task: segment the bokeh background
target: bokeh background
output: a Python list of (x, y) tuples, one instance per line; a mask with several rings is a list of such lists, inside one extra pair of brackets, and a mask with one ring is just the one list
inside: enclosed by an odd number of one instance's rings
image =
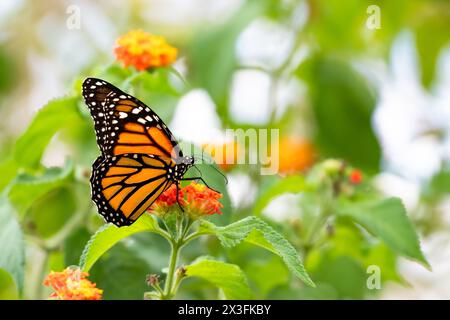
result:
[[(166, 37), (167, 41), (179, 49), (179, 57), (174, 66), (187, 81), (187, 85), (163, 89), (148, 101), (182, 140), (203, 144), (222, 144), (225, 128), (280, 128), (281, 152), (287, 155), (282, 165), (286, 171), (302, 172), (319, 160), (339, 157), (364, 172), (374, 186), (386, 194), (401, 197), (421, 237), (423, 252), (433, 268), (431, 272), (415, 262), (396, 258), (396, 269), (405, 282), (386, 281), (377, 293), (355, 290), (323, 290), (318, 297), (406, 299), (450, 298), (450, 86), (450, 2), (443, 0), (350, 1), (327, 0), (282, 1), (266, 0), (203, 0), (61, 1), (1, 0), (0, 6), (0, 161), (6, 169), (16, 140), (26, 129), (39, 109), (52, 99), (66, 95), (75, 90), (83, 78), (99, 72), (113, 64), (115, 40), (121, 35), (136, 28)], [(91, 129), (88, 124), (74, 133), (54, 136), (41, 161), (45, 167), (64, 166), (69, 157), (88, 168), (97, 151)], [(228, 191), (235, 213), (250, 209), (264, 181), (251, 170), (235, 168), (228, 171)], [(71, 258), (63, 251), (54, 250), (40, 270), (36, 270), (45, 255), (37, 244), (27, 247), (26, 297), (39, 298), (46, 294), (40, 287), (38, 274), (70, 261), (76, 263), (77, 250)], [(290, 223), (299, 216), (292, 208), (299, 195), (286, 194), (275, 199), (264, 211), (266, 218), (280, 224)], [(52, 221), (63, 221), (60, 212), (77, 206), (77, 200), (64, 187), (46, 196), (45, 203), (63, 199), (61, 206), (49, 211), (33, 208), (31, 218), (42, 214)], [(311, 298), (314, 294), (298, 295), (284, 288), (282, 282), (260, 287), (260, 297)], [(140, 250), (115, 252), (124, 259), (150, 260), (145, 253), (156, 243), (137, 238)], [(370, 29), (366, 23), (371, 14), (366, 11), (370, 5), (378, 5), (381, 14), (380, 29)], [(80, 14), (80, 28), (68, 28), (68, 19), (78, 9)], [(114, 261), (100, 265), (96, 274), (114, 272)], [(89, 229), (71, 235), (68, 242), (87, 237)], [(3, 188), (11, 179), (4, 169), (0, 184)], [(136, 273), (146, 269), (137, 263), (127, 267)], [(264, 267), (256, 264), (246, 268), (256, 273)], [(52, 230), (40, 235), (44, 240), (54, 235)], [(206, 289), (204, 296), (186, 293), (186, 297), (209, 297)], [(273, 271), (283, 267), (271, 260)], [(76, 139), (86, 144), (72, 143)], [(165, 263), (156, 263), (156, 269)]]

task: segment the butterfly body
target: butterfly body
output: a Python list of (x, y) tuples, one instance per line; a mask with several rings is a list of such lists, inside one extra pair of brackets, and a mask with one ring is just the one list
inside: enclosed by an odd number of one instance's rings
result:
[(134, 97), (125, 93), (111, 84), (101, 79), (89, 78), (83, 82), (83, 97), (90, 110), (94, 123), (94, 127), (101, 154), (94, 163), (92, 169), (91, 181), (92, 198), (97, 207), (99, 212), (107, 222), (111, 222), (120, 227), (130, 225), (151, 206), (161, 193), (168, 189), (173, 184), (178, 185), (181, 180), (191, 180), (183, 177), (187, 170), (194, 165), (194, 158), (183, 155), (175, 138), (161, 119), (146, 105)]

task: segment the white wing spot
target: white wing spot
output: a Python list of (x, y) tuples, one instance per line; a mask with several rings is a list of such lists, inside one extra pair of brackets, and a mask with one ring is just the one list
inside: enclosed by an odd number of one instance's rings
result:
[(119, 118), (121, 118), (122, 119), (127, 117), (128, 116), (127, 113), (123, 112), (119, 112)]

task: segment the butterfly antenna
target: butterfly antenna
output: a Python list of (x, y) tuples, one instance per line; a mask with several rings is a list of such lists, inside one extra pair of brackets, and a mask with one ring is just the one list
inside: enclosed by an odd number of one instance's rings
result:
[(228, 179), (225, 174), (224, 174), (218, 169), (214, 163), (210, 165), (212, 166), (212, 168), (217, 172), (224, 178), (226, 185), (228, 185)]
[[(217, 168), (215, 163), (213, 162), (211, 163), (206, 163), (209, 165), (225, 179), (226, 184), (228, 184), (228, 178)], [(203, 163), (204, 161), (203, 152), (200, 156), (200, 154), (193, 153), (194, 159), (201, 159)], [(201, 176), (201, 171), (194, 165), (194, 166), (200, 173)], [(211, 159), (207, 159), (207, 160), (211, 160), (212, 158)]]
[[(194, 159), (201, 159), (203, 164), (205, 159), (203, 152), (202, 154), (193, 153)], [(207, 159), (206, 157), (206, 160), (210, 160), (212, 159)]]
[(198, 169), (196, 165), (194, 163), (193, 168), (194, 168), (198, 171), (200, 176), (202, 177), (202, 172)]

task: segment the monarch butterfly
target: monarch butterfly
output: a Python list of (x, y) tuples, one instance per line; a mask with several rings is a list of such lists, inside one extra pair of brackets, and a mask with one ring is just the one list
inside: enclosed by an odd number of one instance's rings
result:
[(198, 179), (207, 185), (201, 177), (183, 178), (187, 170), (194, 165), (194, 158), (190, 156), (184, 156), (176, 140), (164, 122), (151, 109), (138, 99), (122, 91), (104, 80), (93, 78), (87, 78), (82, 85), (83, 96), (93, 118), (96, 137), (101, 154), (94, 162), (90, 179), (92, 200), (96, 204), (98, 211), (107, 222), (111, 222), (119, 227), (130, 225), (144, 213), (158, 197), (162, 193), (175, 183), (178, 191), (180, 181)]

